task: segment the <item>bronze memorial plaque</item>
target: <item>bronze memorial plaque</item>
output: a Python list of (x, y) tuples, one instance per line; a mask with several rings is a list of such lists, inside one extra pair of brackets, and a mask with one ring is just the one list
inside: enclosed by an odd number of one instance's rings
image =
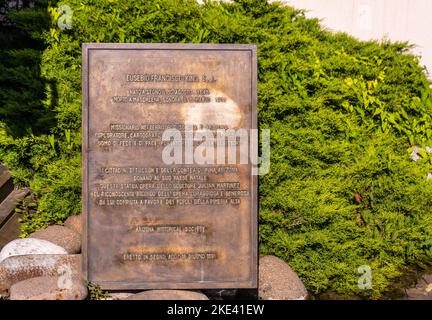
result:
[(252, 45), (135, 44), (83, 44), (83, 213), (84, 218), (83, 267), (85, 277), (105, 289), (196, 288), (257, 288), (257, 178), (251, 150), (256, 147), (252, 132), (257, 129), (256, 106), (256, 47)]

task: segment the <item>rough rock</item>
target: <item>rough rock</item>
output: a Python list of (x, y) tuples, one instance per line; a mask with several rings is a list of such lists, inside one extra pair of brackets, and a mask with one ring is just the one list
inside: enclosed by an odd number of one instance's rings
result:
[(141, 292), (130, 296), (123, 300), (209, 300), (204, 294), (192, 291), (180, 290), (149, 290), (147, 291)]
[(82, 216), (80, 215), (75, 215), (77, 216), (72, 216), (68, 217), (64, 224), (64, 226), (76, 232), (81, 235), (82, 235), (83, 230), (82, 221)]
[(116, 292), (114, 293), (109, 293), (109, 297), (103, 300), (124, 300), (133, 295), (135, 294), (128, 292)]
[(308, 296), (308, 292), (297, 274), (282, 260), (274, 256), (264, 256), (259, 258), (259, 299), (266, 300), (305, 300)]
[(70, 254), (75, 254), (80, 252), (81, 248), (81, 236), (77, 232), (70, 229), (62, 226), (54, 225), (55, 226), (50, 226), (45, 229), (40, 230), (33, 233), (28, 237), (35, 238), (49, 241), (63, 248)]
[(430, 290), (429, 292), (425, 290), (417, 288), (411, 288), (406, 290), (406, 300), (432, 300), (432, 293)]
[(258, 289), (203, 289), (199, 290), (204, 294), (211, 300), (258, 300)]
[(26, 238), (22, 239), (17, 239), (10, 242), (1, 249), (0, 254), (0, 262), (11, 256), (23, 255), (36, 254), (67, 254), (65, 249), (49, 241), (45, 240), (30, 238)]
[(409, 300), (432, 300), (432, 274), (426, 274), (424, 275), (423, 275), (414, 288), (410, 288), (406, 290), (406, 299)]
[(77, 278), (69, 278), (66, 276), (46, 276), (42, 277), (39, 277), (28, 279), (18, 282), (11, 286), (10, 291), (10, 300), (83, 300), (87, 297), (88, 291), (82, 280)]
[(431, 285), (432, 285), (432, 274), (426, 274), (422, 276), (422, 281), (428, 285), (426, 286)]
[(30, 255), (14, 256), (7, 258), (0, 263), (0, 296), (4, 297), (9, 295), (9, 291), (11, 286), (16, 283), (27, 279), (44, 276), (64, 276), (64, 275), (81, 278), (81, 255), (51, 255), (40, 254), (36, 255)]

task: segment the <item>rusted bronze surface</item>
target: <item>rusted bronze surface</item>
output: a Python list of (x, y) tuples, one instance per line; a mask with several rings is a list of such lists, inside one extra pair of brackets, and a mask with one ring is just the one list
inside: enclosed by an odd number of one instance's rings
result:
[[(161, 135), (166, 128), (175, 128), (184, 133), (185, 124), (194, 125), (192, 133), (204, 128), (247, 129), (256, 128), (256, 47), (251, 45), (83, 44), (83, 206), (84, 228), (83, 251), (83, 270), (88, 279), (107, 289), (194, 288), (253, 288), (257, 286), (257, 178), (251, 174), (251, 163), (219, 164), (205, 164), (189, 163), (166, 165), (161, 158), (166, 144), (161, 143)], [(182, 157), (188, 152), (184, 146)]]

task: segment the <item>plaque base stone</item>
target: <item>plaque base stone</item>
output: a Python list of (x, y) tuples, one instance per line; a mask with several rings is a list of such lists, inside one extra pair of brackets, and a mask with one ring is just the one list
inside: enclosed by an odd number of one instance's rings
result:
[(211, 300), (258, 300), (258, 289), (204, 289), (206, 290), (200, 290)]

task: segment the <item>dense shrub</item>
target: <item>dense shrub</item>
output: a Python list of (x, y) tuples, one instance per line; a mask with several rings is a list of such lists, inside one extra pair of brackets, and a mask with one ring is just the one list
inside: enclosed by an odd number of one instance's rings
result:
[[(45, 95), (45, 88), (51, 84), (41, 77), (41, 58), (44, 47), (43, 30), (49, 29), (50, 21), (47, 9), (48, 1), (38, 0), (34, 8), (24, 8), (20, 10), (10, 10), (8, 18), (0, 22), (0, 48), (1, 52), (0, 69), (0, 99), (1, 103), (0, 114), (0, 120), (7, 124), (8, 133), (13, 136), (22, 136), (32, 132), (36, 134), (50, 130), (55, 124), (52, 110), (48, 110), (43, 103)], [(6, 3), (11, 1), (0, 0), (0, 8), (7, 7)]]
[[(312, 294), (330, 290), (343, 294), (355, 294), (378, 298), (396, 277), (411, 265), (427, 267), (432, 258), (432, 183), (426, 179), (431, 161), (424, 150), (420, 151), (422, 158), (417, 163), (411, 160), (407, 151), (416, 144), (424, 147), (432, 138), (431, 121), (431, 91), (423, 69), (418, 65), (418, 58), (407, 53), (409, 46), (403, 43), (360, 42), (344, 34), (333, 34), (322, 29), (317, 20), (305, 18), (302, 11), (261, 0), (239, 0), (229, 4), (208, 2), (201, 6), (192, 0), (123, 1), (103, 0), (69, 0), (64, 3), (73, 9), (73, 29), (59, 31), (53, 14), (52, 29), (43, 33), (47, 48), (42, 54), (41, 75), (50, 86), (46, 86), (40, 101), (55, 119), (55, 125), (49, 128), (49, 132), (15, 137), (7, 133), (11, 118), (6, 115), (0, 137), (0, 158), (14, 170), (16, 181), (30, 186), (38, 199), (38, 212), (25, 215), (24, 235), (46, 224), (59, 223), (66, 217), (80, 212), (81, 46), (82, 42), (158, 42), (257, 43), (259, 52), (259, 127), (271, 129), (271, 172), (260, 178), (260, 251), (264, 254), (274, 254), (286, 260), (301, 277)], [(359, 290), (357, 267), (368, 264), (374, 273), (372, 290)]]

